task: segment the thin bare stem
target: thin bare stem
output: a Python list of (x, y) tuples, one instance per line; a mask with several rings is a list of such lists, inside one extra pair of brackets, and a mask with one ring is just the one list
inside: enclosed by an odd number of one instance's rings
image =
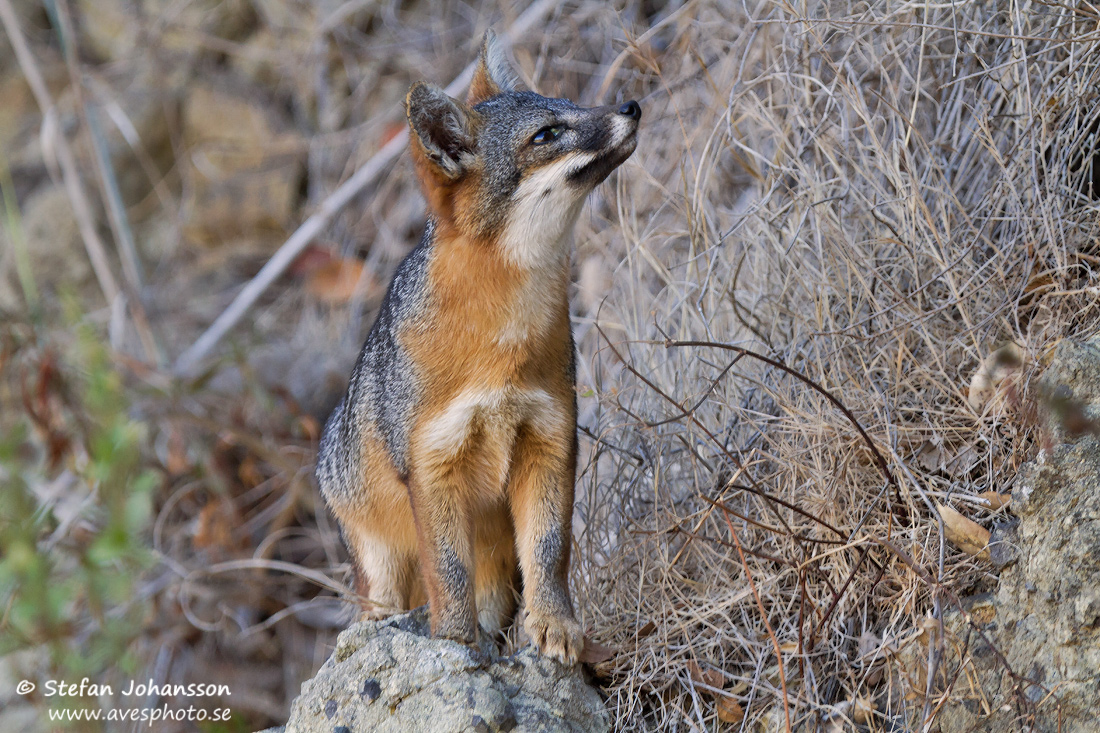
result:
[(26, 42), (17, 17), (9, 0), (0, 0), (0, 20), (3, 24), (19, 64), (43, 115), (43, 138), (51, 143), (61, 169), (66, 191), (70, 199), (89, 258), (103, 294), (109, 305), (114, 303), (122, 295), (110, 265), (106, 250), (96, 230), (92, 210), (83, 186), (72, 150), (59, 128), (56, 108), (37, 63)]

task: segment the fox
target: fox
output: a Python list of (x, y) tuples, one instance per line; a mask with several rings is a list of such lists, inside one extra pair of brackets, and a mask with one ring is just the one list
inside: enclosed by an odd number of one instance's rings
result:
[(526, 632), (540, 654), (575, 665), (585, 645), (568, 586), (578, 442), (575, 352), (569, 309), (572, 231), (587, 196), (634, 152), (642, 109), (636, 101), (585, 109), (566, 99), (544, 97), (522, 85), (491, 30), (484, 37), (465, 101), (455, 99), (423, 80), (412, 85), (405, 100), (412, 162), (429, 211), (422, 237), (397, 268), (351, 374), (346, 393), (327, 420), (319, 445), (316, 474), (321, 494), (336, 519), (353, 564), (363, 619), (378, 619), (428, 603), (431, 635), (470, 644), (483, 632), (499, 632), (514, 620), (521, 588)]

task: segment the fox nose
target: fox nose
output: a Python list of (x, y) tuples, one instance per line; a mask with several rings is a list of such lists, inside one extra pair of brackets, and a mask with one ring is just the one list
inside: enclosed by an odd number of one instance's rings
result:
[(639, 104), (635, 100), (630, 100), (624, 104), (619, 108), (618, 113), (631, 118), (636, 122), (640, 120), (641, 114), (641, 109)]

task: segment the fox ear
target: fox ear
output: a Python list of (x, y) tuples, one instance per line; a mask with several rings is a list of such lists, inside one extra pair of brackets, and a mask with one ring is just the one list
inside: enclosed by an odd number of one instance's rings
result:
[(521, 91), (523, 87), (506, 56), (494, 32), (490, 29), (486, 31), (477, 64), (467, 97), (467, 104), (473, 106), (502, 92)]
[(406, 110), (412, 134), (413, 148), (419, 162), (427, 164), (437, 176), (453, 181), (461, 176), (472, 163), (476, 146), (475, 127), (478, 116), (465, 105), (449, 96), (441, 88), (422, 82), (418, 82), (411, 87), (406, 100)]

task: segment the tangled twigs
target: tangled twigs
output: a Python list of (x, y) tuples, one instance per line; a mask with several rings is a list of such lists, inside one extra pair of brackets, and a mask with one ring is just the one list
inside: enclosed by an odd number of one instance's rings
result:
[(792, 731), (790, 716), (790, 711), (785, 670), (780, 646), (768, 618), (767, 612), (762, 602), (751, 572), (747, 564), (738, 534), (729, 518), (728, 514), (723, 514), (737, 549), (741, 563), (772, 645), (777, 662), (782, 693), (786, 729), (788, 733)]
[[(960, 662), (933, 709), (924, 715), (925, 727), (930, 724), (948, 697), (959, 675), (968, 662), (966, 651), (969, 647), (970, 632), (976, 633), (993, 653), (998, 663), (1014, 681), (1013, 691), (1016, 704), (1021, 715), (1026, 711), (1033, 711), (1039, 706), (1027, 698), (1025, 691), (1031, 686), (1037, 687), (1045, 693), (1044, 701), (1055, 693), (1043, 685), (1039, 680), (1023, 676), (1015, 671), (999, 648), (967, 611), (959, 596), (943, 584), (938, 582), (906, 552), (891, 541), (880, 538), (870, 537), (870, 541), (888, 550), (917, 575), (920, 580), (936, 593), (948, 599), (956, 609), (967, 626), (968, 631), (963, 650), (959, 655)], [(939, 619), (940, 628), (936, 643), (941, 647), (945, 644), (942, 619)], [(1060, 720), (1061, 716), (1061, 703), (1056, 701)], [(937, 656), (942, 659), (942, 652)]]
[(875, 458), (877, 466), (884, 477), (894, 488), (897, 505), (890, 508), (903, 519), (908, 518), (908, 512), (903, 503), (898, 482), (890, 470), (884, 457), (866, 431), (850, 410), (837, 398), (822, 386), (802, 373), (789, 367), (781, 362), (743, 347), (712, 341), (690, 340), (666, 340), (664, 344), (666, 348), (699, 347), (711, 347), (733, 352), (756, 359), (785, 372), (809, 386), (827, 399), (844, 414), (860, 435)]
[[(815, 388), (837, 406), (856, 427), (879, 460), (879, 467), (897, 491), (897, 483), (870, 438), (851, 412), (841, 402), (825, 389), (800, 373), (775, 360), (741, 347), (711, 342), (665, 341), (666, 346), (710, 346), (725, 347), (738, 353), (738, 359), (742, 356), (755, 357), (796, 377)], [(829, 608), (810, 634), (809, 647), (813, 648), (820, 632), (829, 621), (869, 554), (868, 547), (861, 547), (859, 558), (839, 590), (831, 587), (833, 595)], [(823, 526), (842, 538), (847, 536), (829, 523), (817, 517), (791, 502), (786, 501), (760, 487), (752, 477), (747, 476), (752, 485), (739, 487)], [(704, 400), (699, 400), (694, 407), (681, 413), (680, 418), (687, 417), (708, 436), (730, 462), (741, 468), (741, 461), (708, 429), (695, 417), (695, 413)], [(680, 408), (676, 400), (627, 362), (609, 340), (608, 346), (630, 372), (666, 401)], [(782, 521), (786, 534), (797, 542), (807, 558), (808, 553), (799, 534), (798, 536), (776, 511), (776, 516)], [(884, 575), (885, 567), (871, 559), (877, 574), (872, 586), (876, 585)], [(730, 371), (732, 364), (724, 370), (707, 391), (708, 395), (719, 379)], [(895, 509), (908, 517), (906, 509), (899, 503)], [(658, 421), (658, 425), (668, 421)]]

